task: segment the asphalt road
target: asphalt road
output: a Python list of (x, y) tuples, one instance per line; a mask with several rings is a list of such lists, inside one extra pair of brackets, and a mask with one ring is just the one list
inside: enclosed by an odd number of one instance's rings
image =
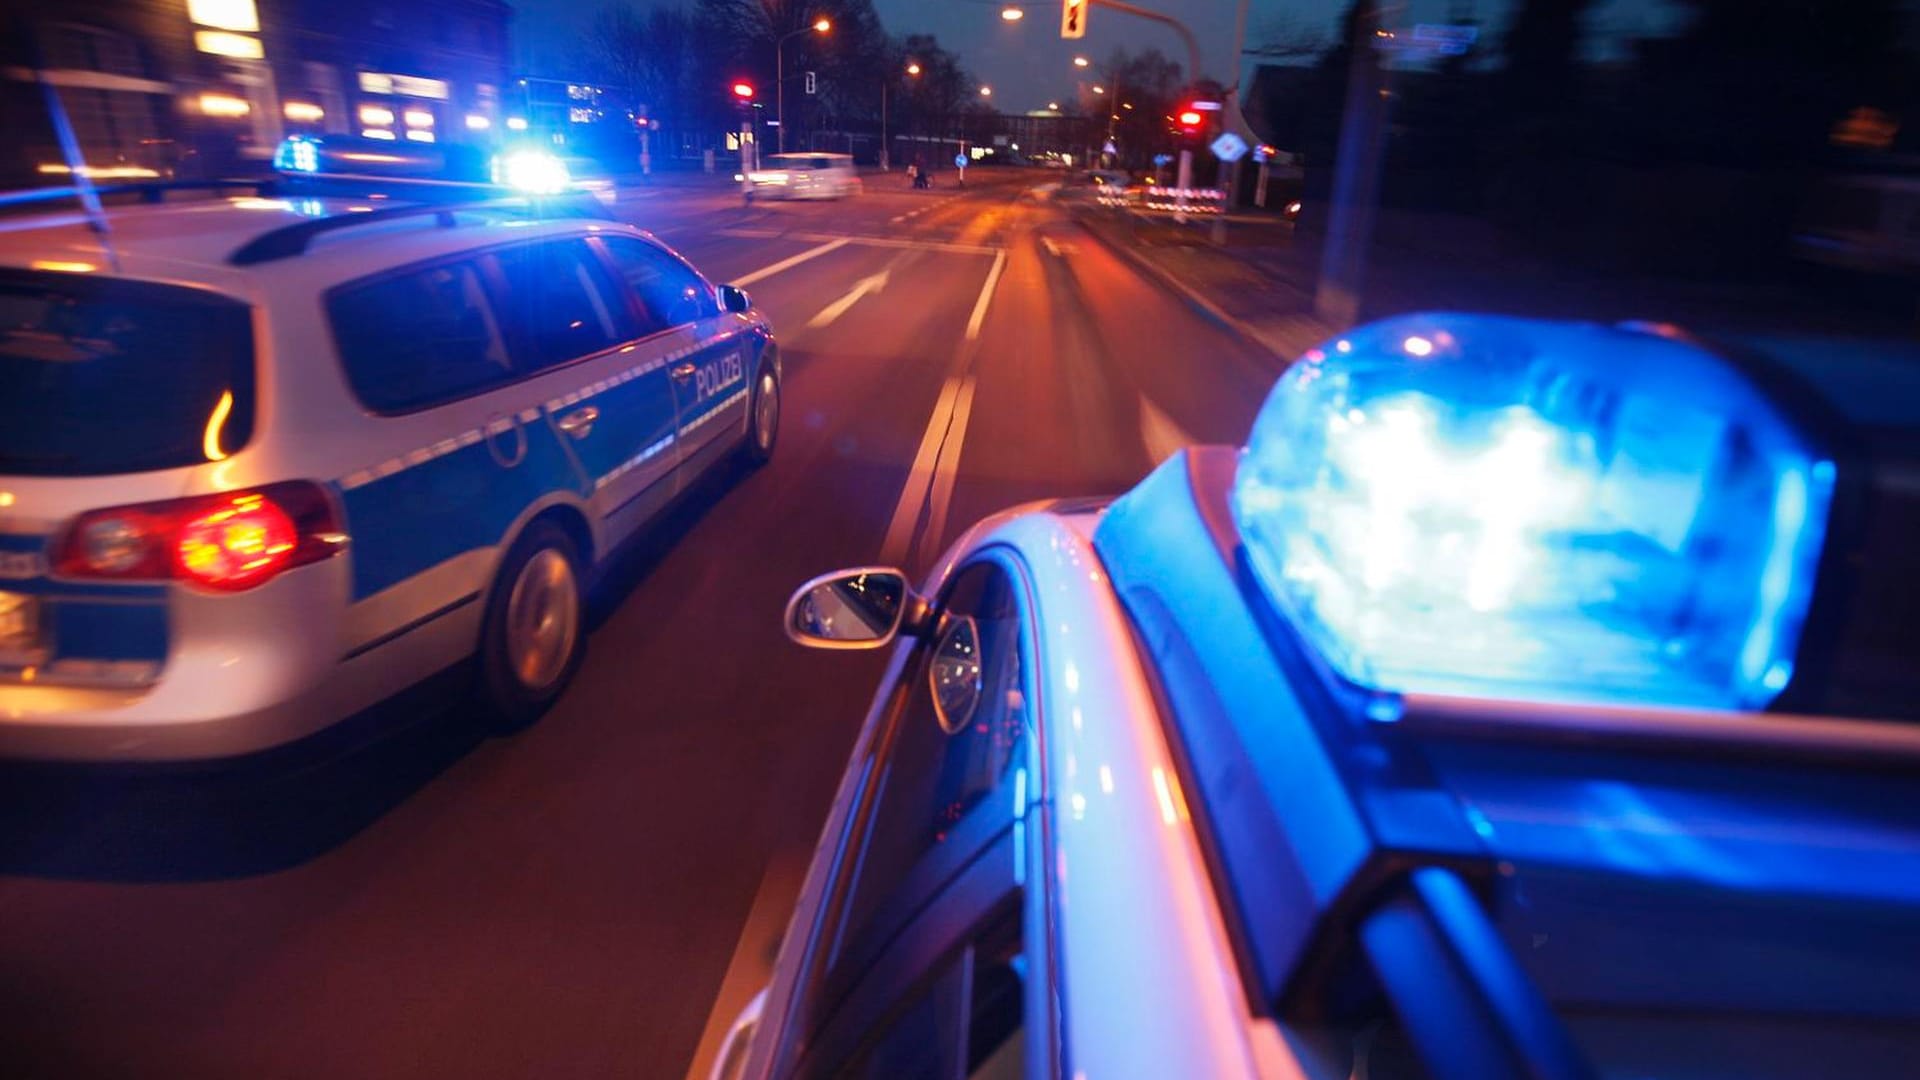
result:
[(1119, 493), (1185, 441), (1239, 441), (1279, 365), (1157, 287), (1083, 231), (1038, 185), (1047, 174), (973, 171), (968, 188), (914, 192), (886, 177), (845, 203), (742, 206), (736, 195), (693, 185), (642, 190), (621, 201), (623, 215), (655, 231), (718, 281), (742, 281), (774, 322), (786, 355), (785, 416), (774, 462), (754, 474), (706, 487), (619, 560), (596, 596), (597, 626), (576, 685), (538, 726), (507, 740), (470, 735), (445, 686), (429, 686), (360, 723), (397, 733), (349, 754), (269, 763), (236, 773), (123, 776), (42, 771), (0, 778), (0, 1067), (7, 1077), (681, 1076), (763, 967), (881, 668), (880, 654), (808, 653), (784, 641), (778, 618), (792, 586), (834, 567), (885, 561), (923, 572), (945, 544), (979, 516), (1036, 497)]

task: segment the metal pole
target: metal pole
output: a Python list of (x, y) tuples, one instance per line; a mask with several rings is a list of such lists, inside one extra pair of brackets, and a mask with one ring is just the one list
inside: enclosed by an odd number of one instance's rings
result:
[(1185, 223), (1187, 216), (1186, 210), (1189, 204), (1188, 194), (1192, 181), (1192, 169), (1193, 155), (1191, 149), (1183, 148), (1179, 153), (1177, 172), (1175, 222)]
[(1104, 7), (1167, 25), (1180, 35), (1189, 54), (1188, 76), (1190, 81), (1199, 79), (1201, 69), (1200, 54), (1197, 42), (1191, 30), (1178, 20), (1158, 12), (1135, 6), (1122, 0), (1087, 0), (1089, 6)]
[(1348, 87), (1332, 191), (1328, 226), (1315, 302), (1317, 315), (1337, 327), (1351, 326), (1358, 318), (1366, 255), (1374, 223), (1384, 143), (1387, 102), (1384, 69), (1373, 41), (1378, 21), (1378, 5), (1368, 3), (1358, 24), (1358, 40), (1353, 42)]
[(881, 171), (889, 171), (889, 146), (887, 134), (887, 116), (888, 82), (884, 78), (881, 87), (881, 143), (878, 158)]
[(741, 189), (744, 203), (751, 204), (752, 188), (751, 174), (753, 170), (750, 155), (750, 146), (751, 130), (753, 125), (750, 112), (749, 115), (742, 118), (740, 127), (739, 146), (741, 173)]
[(776, 43), (776, 73), (777, 109), (777, 151), (783, 153), (786, 128), (784, 120), (784, 81), (783, 54), (785, 37)]

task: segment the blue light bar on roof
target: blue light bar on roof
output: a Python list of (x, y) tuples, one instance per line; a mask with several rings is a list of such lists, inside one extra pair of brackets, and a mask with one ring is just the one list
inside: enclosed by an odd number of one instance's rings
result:
[(279, 172), (312, 174), (319, 170), (320, 154), (320, 143), (317, 138), (297, 134), (286, 137), (275, 150), (274, 166)]
[(1345, 678), (1373, 689), (1558, 702), (1734, 708), (1762, 707), (1787, 686), (1822, 544), (1835, 470), (1775, 406), (1722, 358), (1686, 342), (1626, 329), (1477, 316), (1423, 314), (1372, 324), (1303, 357), (1277, 384), (1257, 419), (1235, 481), (1233, 508), (1255, 573), (1265, 591)]

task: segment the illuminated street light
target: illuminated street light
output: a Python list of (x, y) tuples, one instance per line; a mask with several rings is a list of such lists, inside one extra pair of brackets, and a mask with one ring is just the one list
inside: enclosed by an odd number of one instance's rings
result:
[(1057, 102), (1049, 102), (1046, 108), (1050, 111), (1059, 111), (1060, 107)]
[(1091, 89), (1094, 94), (1103, 94), (1106, 92), (1104, 86), (1094, 85)]
[(1074, 56), (1073, 61), (1074, 67), (1085, 68), (1091, 66), (1091, 61), (1086, 56)]
[(1024, 12), (1021, 8), (1010, 6), (1002, 8), (1000, 15), (1003, 20), (1009, 22), (1015, 22), (1024, 18)]
[(923, 68), (916, 62), (910, 62), (906, 68), (906, 73), (911, 76), (916, 76), (921, 74)]
[(776, 40), (776, 102), (778, 126), (777, 150), (784, 153), (784, 142), (786, 131), (784, 112), (784, 44), (791, 39), (805, 34), (810, 31), (825, 34), (831, 30), (833, 24), (826, 16), (820, 16), (808, 26), (789, 33)]
[(981, 86), (979, 92), (982, 97), (990, 97), (993, 93), (991, 86)]

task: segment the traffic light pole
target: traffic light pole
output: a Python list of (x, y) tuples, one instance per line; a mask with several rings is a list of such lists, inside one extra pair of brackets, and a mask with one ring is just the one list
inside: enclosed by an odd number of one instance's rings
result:
[(1373, 230), (1384, 147), (1387, 108), (1385, 69), (1374, 41), (1378, 18), (1378, 4), (1368, 4), (1357, 22), (1357, 40), (1352, 43), (1348, 86), (1330, 203), (1329, 219), (1315, 301), (1316, 314), (1335, 327), (1349, 327), (1357, 322), (1367, 254)]
[(1170, 16), (1118, 0), (1087, 0), (1088, 5), (1102, 7), (1163, 24), (1175, 30), (1181, 37), (1189, 55), (1188, 76), (1190, 80), (1198, 80), (1201, 70), (1200, 53), (1195, 36), (1185, 24)]

